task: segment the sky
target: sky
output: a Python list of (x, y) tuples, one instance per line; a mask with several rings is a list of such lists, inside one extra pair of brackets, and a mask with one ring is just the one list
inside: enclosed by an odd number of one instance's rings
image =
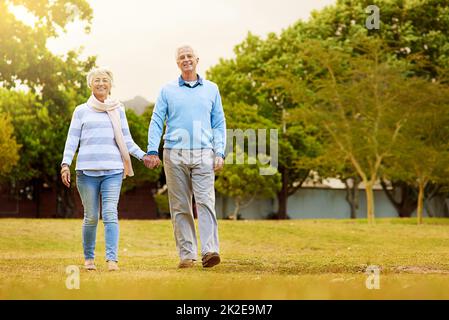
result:
[(264, 37), (270, 32), (278, 33), (300, 19), (307, 20), (313, 10), (318, 10), (335, 2), (335, 0), (193, 0), (186, 1), (178, 0), (149, 1), (145, 0), (88, 0), (94, 12), (90, 34), (83, 33), (83, 24), (73, 23), (67, 27), (67, 32), (57, 39), (49, 41), (48, 48), (57, 54), (63, 54), (69, 50), (83, 47), (82, 56), (96, 55), (98, 65), (108, 67), (113, 71), (115, 80), (113, 96), (121, 100), (128, 100), (139, 95), (150, 101), (155, 101), (162, 86), (166, 83), (177, 78), (179, 74), (175, 60), (175, 49), (181, 45), (190, 44), (197, 52), (200, 59), (197, 71), (200, 75), (204, 75), (206, 70), (219, 62), (220, 58), (228, 59), (234, 57), (233, 48), (244, 40), (249, 32)]

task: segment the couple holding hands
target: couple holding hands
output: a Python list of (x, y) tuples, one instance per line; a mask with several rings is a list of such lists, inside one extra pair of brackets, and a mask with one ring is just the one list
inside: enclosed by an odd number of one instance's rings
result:
[(118, 204), (122, 182), (126, 177), (134, 175), (131, 163), (130, 154), (143, 162), (147, 168), (152, 169), (160, 166), (159, 146), (165, 122), (163, 161), (167, 184), (170, 210), (176, 244), (180, 260), (178, 268), (191, 268), (197, 259), (197, 240), (192, 209), (192, 195), (194, 195), (197, 208), (202, 261), (202, 267), (212, 267), (220, 263), (218, 229), (215, 207), (215, 195), (214, 188), (215, 172), (223, 168), (226, 136), (226, 124), (220, 94), (216, 84), (202, 78), (195, 72), (199, 59), (192, 47), (183, 45), (176, 50), (176, 61), (181, 73), (180, 78), (163, 86), (155, 105), (148, 132), (148, 149), (146, 153), (133, 141), (128, 125), (124, 107), (120, 102), (109, 98), (114, 77), (110, 70), (103, 68), (97, 68), (89, 72), (86, 80), (93, 93), (87, 102), (76, 107), (73, 114), (65, 146), (61, 168), (61, 179), (66, 186), (70, 188), (70, 167), (74, 156), (79, 147), (76, 163), (77, 187), (84, 209), (84, 217), (82, 229), (85, 268), (89, 270), (97, 270), (94, 262), (95, 254), (96, 233), (101, 202), (101, 213), (105, 229), (106, 259), (109, 271), (118, 271), (118, 242), (119, 236), (118, 213)]

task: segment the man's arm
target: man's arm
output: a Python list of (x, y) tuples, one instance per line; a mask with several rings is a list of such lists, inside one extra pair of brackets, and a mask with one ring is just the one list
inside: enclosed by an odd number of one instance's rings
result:
[(154, 108), (149, 127), (148, 134), (148, 141), (147, 154), (150, 156), (144, 159), (145, 166), (151, 169), (160, 166), (160, 160), (158, 155), (158, 151), (161, 138), (163, 130), (164, 122), (166, 118), (168, 106), (167, 101), (164, 94), (163, 88), (160, 93)]
[(211, 113), (211, 124), (213, 132), (213, 145), (215, 154), (220, 156), (223, 158), (225, 157), (226, 137), (226, 123), (222, 103), (220, 93), (217, 87), (217, 91), (213, 107)]
[(148, 136), (148, 143), (147, 154), (154, 155), (158, 155), (158, 151), (161, 138), (163, 130), (164, 122), (166, 118), (167, 113), (168, 105), (166, 101), (163, 88), (160, 93), (154, 108), (149, 127)]
[(226, 139), (226, 125), (224, 113), (221, 98), (219, 91), (217, 86), (217, 91), (214, 103), (211, 114), (211, 124), (213, 132), (213, 144), (215, 155), (216, 155), (214, 163), (214, 171), (219, 171), (223, 168), (225, 155)]

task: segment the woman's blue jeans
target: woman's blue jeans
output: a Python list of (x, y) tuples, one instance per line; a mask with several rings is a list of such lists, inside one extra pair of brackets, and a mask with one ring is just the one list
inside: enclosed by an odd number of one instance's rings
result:
[(106, 261), (118, 261), (118, 240), (119, 236), (118, 213), (118, 204), (123, 177), (123, 173), (95, 177), (86, 175), (77, 171), (77, 186), (82, 202), (84, 209), (84, 218), (82, 230), (83, 236), (83, 246), (85, 259), (94, 259), (95, 255), (96, 236), (97, 226), (99, 218), (100, 200), (101, 199), (102, 218), (104, 223), (105, 233)]

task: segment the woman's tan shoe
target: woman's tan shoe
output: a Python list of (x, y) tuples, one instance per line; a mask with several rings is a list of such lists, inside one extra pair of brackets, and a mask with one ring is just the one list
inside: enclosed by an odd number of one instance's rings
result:
[(116, 271), (120, 270), (116, 261), (107, 261), (108, 267), (108, 271)]
[(88, 259), (84, 261), (86, 262), (85, 263), (84, 265), (86, 270), (96, 270), (96, 265), (95, 267), (94, 260), (92, 259)]

